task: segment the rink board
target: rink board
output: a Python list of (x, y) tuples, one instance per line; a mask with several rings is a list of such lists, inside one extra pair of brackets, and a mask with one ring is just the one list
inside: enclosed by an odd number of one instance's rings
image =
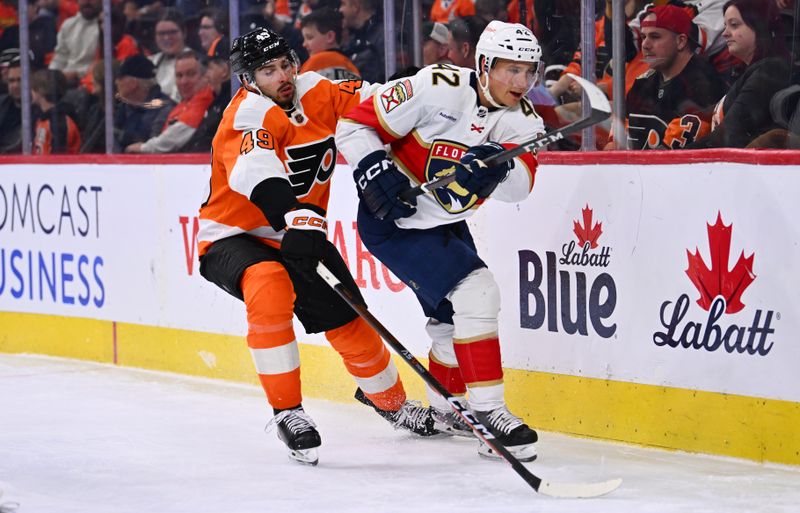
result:
[[(800, 377), (793, 370), (800, 358), (800, 346), (792, 342), (797, 329), (797, 214), (792, 191), (800, 190), (800, 166), (776, 160), (763, 162), (668, 164), (654, 155), (651, 166), (622, 161), (588, 165), (544, 157), (532, 198), (516, 206), (489, 202), (474, 217), (473, 234), (502, 291), (501, 336), (510, 405), (543, 429), (679, 449), (729, 455), (757, 460), (800, 464)], [(0, 351), (44, 353), (256, 383), (245, 341), (243, 306), (199, 277), (193, 241), (197, 203), (204, 197), (208, 166), (187, 162), (165, 165), (140, 161), (120, 164), (2, 165), (0, 178)], [(337, 167), (330, 210), (331, 239), (340, 248), (374, 312), (418, 357), (427, 355), (423, 318), (410, 292), (362, 247), (354, 227), (354, 196), (347, 166)], [(306, 337), (299, 326), (305, 394), (347, 401), (353, 389), (336, 356), (319, 337)], [(731, 300), (699, 305), (700, 291), (716, 287)], [(420, 383), (399, 364), (412, 395), (422, 395)]]

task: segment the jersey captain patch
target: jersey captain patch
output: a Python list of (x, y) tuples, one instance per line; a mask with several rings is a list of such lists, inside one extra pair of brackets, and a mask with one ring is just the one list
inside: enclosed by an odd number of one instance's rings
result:
[[(425, 170), (425, 180), (429, 181), (455, 172), (456, 166), (466, 151), (468, 146), (449, 141), (437, 140), (431, 145)], [(456, 214), (463, 212), (474, 206), (478, 199), (476, 195), (471, 194), (454, 181), (446, 187), (435, 189), (432, 193), (439, 204), (449, 213)]]
[(307, 144), (293, 146), (286, 149), (287, 158), (286, 165), (289, 170), (289, 180), (296, 198), (300, 198), (308, 194), (315, 182), (324, 183), (330, 179), (336, 162), (336, 148), (333, 135), (325, 139)]

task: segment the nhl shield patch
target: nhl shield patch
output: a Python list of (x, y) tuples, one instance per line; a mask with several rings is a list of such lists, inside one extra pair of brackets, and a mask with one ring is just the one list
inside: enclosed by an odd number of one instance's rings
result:
[[(467, 149), (465, 145), (451, 141), (437, 140), (431, 145), (425, 170), (425, 180), (429, 181), (455, 172), (457, 165)], [(472, 208), (478, 200), (477, 196), (470, 193), (454, 181), (447, 186), (432, 191), (433, 195), (439, 204), (449, 213), (457, 214)]]

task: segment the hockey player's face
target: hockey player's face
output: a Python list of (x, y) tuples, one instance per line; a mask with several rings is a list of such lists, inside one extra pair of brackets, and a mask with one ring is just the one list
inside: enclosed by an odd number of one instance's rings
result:
[(754, 30), (745, 24), (737, 7), (730, 5), (724, 14), (725, 29), (722, 35), (726, 42), (730, 54), (749, 64), (752, 60), (756, 49), (756, 34)]
[(508, 107), (515, 107), (535, 84), (537, 76), (537, 66), (533, 64), (502, 59), (498, 59), (489, 72), (489, 89), (492, 96), (496, 101)]
[(295, 87), (294, 83), (296, 75), (296, 68), (292, 60), (287, 55), (276, 59), (259, 68), (255, 73), (255, 78), (256, 86), (267, 96), (284, 108), (292, 106), (295, 92)]

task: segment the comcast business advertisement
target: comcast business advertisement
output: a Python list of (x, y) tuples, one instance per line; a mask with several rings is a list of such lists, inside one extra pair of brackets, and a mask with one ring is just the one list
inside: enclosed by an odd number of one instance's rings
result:
[[(633, 166), (540, 166), (531, 198), (517, 205), (488, 201), (471, 222), (476, 244), (502, 288), (500, 335), (504, 367), (788, 400), (800, 402), (800, 378), (794, 367), (800, 359), (800, 345), (793, 342), (800, 328), (796, 313), (800, 300), (797, 263), (800, 259), (795, 223), (799, 212), (791, 192), (800, 190), (800, 174), (792, 167), (727, 164)], [(232, 335), (246, 334), (244, 305), (199, 277), (196, 251), (197, 211), (208, 182), (208, 165), (7, 165), (0, 167), (0, 310), (81, 317)], [(429, 344), (423, 315), (412, 293), (362, 246), (355, 224), (356, 198), (349, 167), (336, 166), (329, 209), (329, 238), (341, 252), (373, 312), (414, 354), (425, 357)], [(297, 324), (299, 341), (325, 345), (322, 336), (306, 336)]]

